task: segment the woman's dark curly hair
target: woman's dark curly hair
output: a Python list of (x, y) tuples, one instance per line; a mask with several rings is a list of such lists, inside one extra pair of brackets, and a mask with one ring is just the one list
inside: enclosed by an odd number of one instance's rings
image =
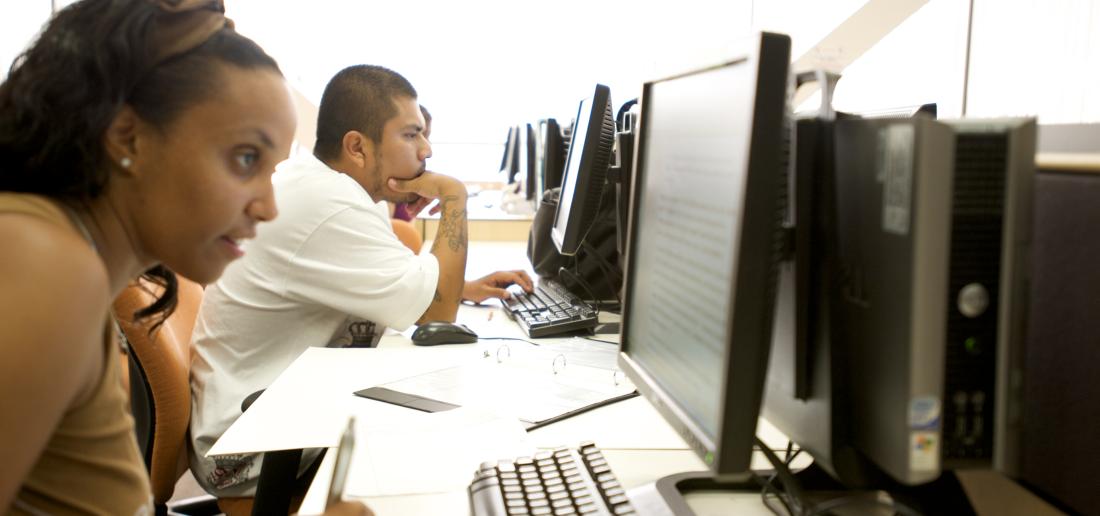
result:
[[(144, 120), (163, 129), (187, 108), (218, 94), (224, 76), (217, 67), (227, 64), (247, 69), (266, 68), (281, 74), (275, 61), (256, 44), (227, 26), (193, 49), (157, 64), (155, 52), (148, 43), (161, 9), (148, 0), (82, 0), (60, 11), (46, 26), (34, 43), (12, 63), (8, 77), (0, 86), (0, 191), (35, 193), (75, 207), (102, 196), (111, 177), (102, 139), (109, 125), (122, 107), (127, 104)], [(164, 288), (156, 302), (134, 314), (139, 318), (157, 316), (156, 328), (173, 312), (177, 301), (176, 275), (160, 264), (145, 272), (143, 277)]]

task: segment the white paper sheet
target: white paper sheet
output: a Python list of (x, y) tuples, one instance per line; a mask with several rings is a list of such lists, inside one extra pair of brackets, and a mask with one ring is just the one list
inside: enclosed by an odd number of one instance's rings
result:
[(581, 365), (571, 362), (568, 355), (550, 350), (519, 350), (520, 346), (512, 346), (507, 354), (493, 355), (454, 367), (446, 368), (384, 384), (386, 388), (467, 407), (479, 407), (510, 414), (528, 423), (537, 423), (633, 392), (635, 388), (624, 376), (614, 374), (612, 370)]
[(407, 417), (393, 423), (383, 422), (374, 425), (364, 422), (357, 432), (356, 446), (345, 492), (351, 496), (377, 496), (444, 492), (465, 489), (482, 462), (531, 454), (534, 450), (527, 444), (525, 431), (519, 421), (510, 416), (468, 408), (459, 408), (453, 410)]

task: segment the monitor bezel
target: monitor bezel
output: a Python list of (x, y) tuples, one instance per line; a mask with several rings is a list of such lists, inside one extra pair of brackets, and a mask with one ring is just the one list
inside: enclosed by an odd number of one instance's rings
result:
[[(742, 476), (750, 466), (757, 422), (764, 390), (771, 339), (775, 268), (778, 259), (775, 245), (779, 218), (780, 174), (786, 172), (782, 166), (782, 144), (786, 106), (790, 44), (789, 36), (761, 32), (747, 54), (717, 65), (649, 82), (644, 85), (641, 103), (640, 130), (637, 142), (635, 175), (628, 222), (628, 249), (633, 250), (626, 258), (627, 293), (623, 306), (619, 367), (704, 462), (717, 479)], [(702, 74), (729, 66), (749, 66), (752, 76), (745, 82), (755, 87), (749, 149), (744, 182), (744, 201), (741, 206), (740, 238), (735, 242), (738, 256), (731, 299), (733, 313), (728, 324), (722, 378), (724, 389), (716, 435), (713, 441), (672, 396), (663, 389), (630, 353), (631, 298), (629, 285), (637, 281), (631, 259), (637, 248), (636, 219), (645, 182), (646, 152), (650, 132), (648, 126), (653, 85)], [(767, 251), (750, 253), (744, 251), (753, 248)]]

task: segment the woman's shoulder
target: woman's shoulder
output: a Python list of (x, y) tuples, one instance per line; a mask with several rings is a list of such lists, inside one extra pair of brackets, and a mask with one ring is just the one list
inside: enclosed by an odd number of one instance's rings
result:
[(0, 241), (4, 250), (0, 255), (0, 274), (6, 286), (16, 288), (22, 287), (53, 293), (59, 297), (76, 294), (83, 294), (86, 301), (100, 300), (109, 301), (109, 286), (105, 267), (93, 248), (64, 220), (59, 221), (51, 217), (25, 212), (0, 212)]
[[(67, 404), (95, 379), (102, 362), (103, 346), (91, 343), (101, 343), (110, 303), (110, 289), (105, 267), (93, 249), (66, 221), (32, 214), (0, 211), (0, 285), (0, 312), (19, 315), (0, 322), (0, 339), (7, 343), (2, 351), (3, 359), (22, 368), (29, 383), (52, 377), (59, 397)], [(66, 382), (57, 382), (58, 375), (66, 375)]]

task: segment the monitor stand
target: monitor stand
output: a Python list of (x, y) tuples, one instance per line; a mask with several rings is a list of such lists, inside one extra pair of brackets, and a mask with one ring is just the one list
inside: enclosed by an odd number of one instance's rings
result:
[(619, 322), (609, 322), (607, 323), (600, 323), (594, 328), (593, 333), (597, 335), (616, 335), (620, 333), (621, 325)]
[[(761, 504), (761, 484), (748, 473), (741, 479), (718, 482), (707, 470), (669, 475), (649, 484), (632, 489), (628, 494), (637, 513), (665, 516), (688, 516), (696, 514), (692, 506), (702, 509), (704, 513), (736, 513), (749, 508), (759, 508)], [(816, 464), (812, 465), (794, 474), (802, 488), (808, 503), (825, 505), (830, 500), (847, 499), (841, 512), (849, 510), (861, 511), (879, 506), (892, 499), (916, 509), (917, 514), (948, 514), (971, 515), (976, 514), (967, 496), (952, 473), (948, 471), (938, 480), (925, 485), (900, 489), (896, 486), (888, 490), (870, 489), (849, 489), (844, 487)], [(705, 499), (701, 497), (717, 493), (718, 498)], [(771, 471), (760, 471), (758, 475), (769, 476)], [(731, 494), (745, 494), (744, 498), (728, 496)], [(900, 510), (901, 515), (909, 512)]]
[(675, 474), (664, 477), (655, 482), (632, 489), (628, 494), (635, 510), (640, 514), (667, 516), (687, 516), (696, 514), (685, 497), (696, 493), (711, 492), (743, 492), (752, 503), (759, 504), (760, 485), (751, 479), (751, 474), (745, 474), (744, 478), (721, 482), (716, 481), (710, 471), (696, 471)]

